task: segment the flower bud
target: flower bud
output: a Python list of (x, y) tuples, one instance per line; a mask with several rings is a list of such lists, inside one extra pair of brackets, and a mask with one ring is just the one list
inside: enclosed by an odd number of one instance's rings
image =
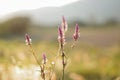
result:
[(29, 35), (27, 34), (25, 35), (26, 41), (25, 40), (26, 44), (27, 45), (31, 45), (32, 43), (31, 44), (32, 41)]

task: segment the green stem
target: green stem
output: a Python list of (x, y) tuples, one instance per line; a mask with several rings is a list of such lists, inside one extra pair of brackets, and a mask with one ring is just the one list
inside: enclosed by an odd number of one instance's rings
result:
[(39, 66), (41, 67), (36, 55), (35, 56), (35, 52), (31, 44), (30, 47), (32, 51), (34, 57)]

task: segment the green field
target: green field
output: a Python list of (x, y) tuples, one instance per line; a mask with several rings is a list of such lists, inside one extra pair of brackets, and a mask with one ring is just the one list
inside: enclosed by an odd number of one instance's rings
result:
[[(91, 27), (80, 27), (80, 32), (81, 36), (79, 40), (76, 43), (75, 47), (71, 48), (72, 43), (73, 45), (72, 35), (74, 31), (74, 29), (70, 27), (66, 35), (66, 39), (65, 52), (68, 58), (68, 63), (67, 67), (65, 71), (65, 80), (118, 80), (116, 79), (120, 77), (120, 28), (119, 26), (117, 27), (97, 27), (99, 28)], [(35, 70), (40, 68), (37, 67), (39, 67), (30, 51), (29, 47), (25, 45), (25, 43), (24, 34), (22, 37), (17, 36), (9, 40), (9, 38), (7, 39), (1, 38), (0, 41), (0, 80), (38, 80), (40, 76), (38, 71)], [(41, 58), (42, 53), (46, 53), (49, 61), (55, 61), (57, 62), (56, 58), (56, 56), (58, 53), (58, 47), (59, 49), (57, 38), (57, 28), (31, 28), (30, 30), (29, 28), (29, 33), (31, 36), (32, 40), (32, 44), (36, 52), (38, 58), (40, 62), (42, 57)], [(54, 75), (54, 77), (60, 77), (61, 75), (60, 73), (61, 69), (59, 69), (59, 64), (57, 63), (56, 67), (54, 72), (60, 75)]]

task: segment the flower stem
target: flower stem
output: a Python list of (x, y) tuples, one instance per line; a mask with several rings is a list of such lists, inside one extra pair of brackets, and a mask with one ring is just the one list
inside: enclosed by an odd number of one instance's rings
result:
[(64, 76), (65, 66), (65, 60), (64, 47), (62, 43), (61, 45), (61, 49), (62, 61), (62, 67), (63, 65), (62, 72), (62, 80), (64, 80)]
[(35, 56), (35, 52), (31, 44), (30, 46), (31, 50), (35, 59), (38, 64), (39, 66), (40, 64), (38, 60), (36, 54)]
[(41, 70), (42, 68), (42, 67), (40, 63), (39, 64), (39, 59), (38, 61), (36, 54), (35, 56), (35, 52), (32, 46), (33, 45), (29, 45), (31, 49), (33, 55), (37, 63), (40, 67)]
[(45, 80), (45, 70), (44, 72), (45, 67), (43, 63), (43, 80)]
[[(64, 80), (64, 74), (65, 66), (64, 62), (65, 64), (64, 60), (64, 56), (63, 55), (62, 57), (62, 61), (63, 67), (62, 74), (63, 72), (62, 76), (62, 80)], [(64, 55), (64, 53), (62, 54)]]

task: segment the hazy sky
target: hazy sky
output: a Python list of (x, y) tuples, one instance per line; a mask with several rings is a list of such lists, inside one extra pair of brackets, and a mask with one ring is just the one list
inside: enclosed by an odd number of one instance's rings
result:
[(55, 6), (55, 7), (60, 6), (61, 6), (74, 2), (79, 0), (0, 0), (0, 17), (10, 13), (13, 12), (21, 10), (30, 9), (34, 9), (42, 7)]

